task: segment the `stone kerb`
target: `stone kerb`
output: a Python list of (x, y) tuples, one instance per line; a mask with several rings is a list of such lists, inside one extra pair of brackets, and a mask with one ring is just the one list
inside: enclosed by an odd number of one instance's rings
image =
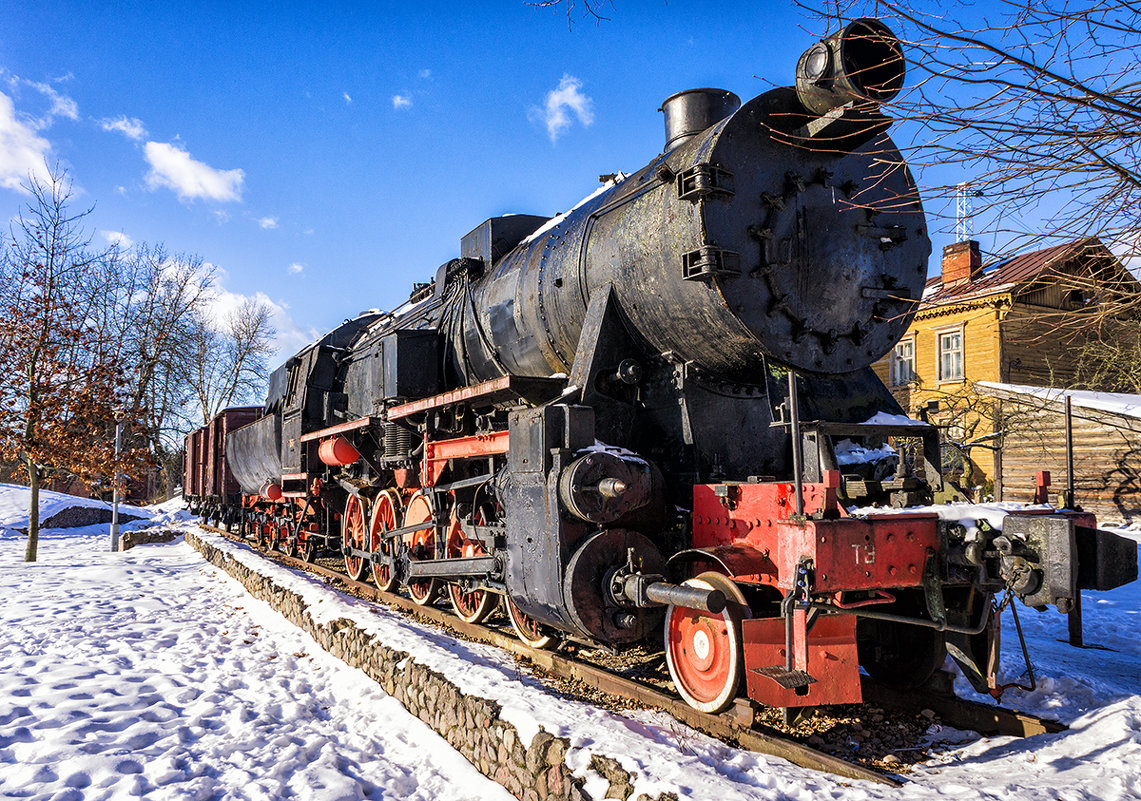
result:
[[(239, 581), (252, 596), (271, 605), (289, 621), (306, 631), (324, 650), (368, 675), (410, 712), (431, 727), (476, 768), (522, 801), (590, 801), (581, 778), (574, 776), (564, 759), (570, 742), (540, 729), (529, 745), (523, 743), (514, 725), (500, 718), (500, 706), (495, 701), (463, 693), (455, 684), (436, 672), (416, 663), (407, 653), (388, 647), (344, 617), (324, 623), (316, 622), (301, 596), (237, 561), (228, 554), (198, 537), (194, 532), (187, 532), (185, 539), (209, 561)], [(605, 797), (626, 801), (633, 793), (633, 780), (616, 759), (592, 754), (591, 767), (609, 785)], [(657, 801), (677, 797), (667, 794), (658, 797)], [(643, 793), (637, 801), (653, 801)]]
[(121, 532), (118, 551), (125, 551), (138, 545), (158, 543), (168, 543), (180, 536), (179, 532), (164, 530), (140, 530)]

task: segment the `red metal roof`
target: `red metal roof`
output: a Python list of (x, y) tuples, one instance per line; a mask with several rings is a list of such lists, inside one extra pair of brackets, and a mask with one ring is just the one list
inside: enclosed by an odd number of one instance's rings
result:
[(983, 266), (981, 274), (973, 280), (955, 282), (948, 286), (943, 285), (941, 274), (929, 279), (925, 287), (922, 306), (933, 306), (996, 294), (1029, 282), (1040, 276), (1050, 268), (1060, 266), (1087, 249), (1092, 253), (1096, 252), (1099, 256), (1109, 253), (1096, 237), (1090, 237), (1018, 255)]

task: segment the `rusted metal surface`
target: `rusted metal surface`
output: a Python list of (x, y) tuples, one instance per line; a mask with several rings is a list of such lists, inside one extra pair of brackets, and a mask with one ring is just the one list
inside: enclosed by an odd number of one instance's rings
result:
[(550, 399), (557, 396), (565, 381), (558, 378), (521, 377), (517, 376), (502, 376), (476, 384), (393, 407), (387, 413), (387, 420), (395, 420), (452, 404), (476, 401), (480, 404), (492, 405), (521, 398), (526, 398), (534, 401)]
[(392, 420), (404, 418), (408, 416), (450, 404), (475, 399), (484, 399), (489, 401), (493, 398), (509, 391), (512, 380), (510, 376), (504, 376), (474, 385), (393, 407), (388, 412), (387, 419)]
[(262, 413), (261, 407), (231, 407), (221, 411), (205, 425), (189, 434), (185, 441), (184, 495), (188, 498), (197, 499), (199, 503), (206, 502), (213, 508), (220, 508), (225, 499), (238, 495), (241, 489), (225, 458), (225, 440), (230, 432), (256, 420)]
[(925, 561), (929, 552), (934, 553), (939, 545), (936, 516), (899, 515), (870, 520), (847, 519), (797, 522), (789, 520), (779, 521), (775, 527), (776, 547), (773, 551), (779, 572), (778, 586), (788, 590), (792, 587), (797, 564), (804, 558), (812, 559), (816, 569), (814, 590), (820, 592), (921, 586)]
[(202, 484), (199, 471), (201, 461), (198, 457), (200, 439), (203, 434), (203, 429), (196, 429), (185, 438), (184, 475), (184, 494), (187, 498), (200, 496)]
[(500, 431), (446, 440), (426, 441), (421, 468), (421, 482), (423, 486), (433, 486), (437, 483), (444, 468), (451, 459), (507, 454), (509, 445), (509, 432)]
[(744, 620), (742, 624), (745, 674), (748, 697), (771, 707), (783, 708), (861, 702), (860, 680), (855, 632), (856, 622), (852, 617), (822, 616), (810, 631), (805, 632), (805, 642), (793, 644), (796, 655), (804, 663), (796, 665), (797, 669), (811, 674), (816, 681), (808, 685), (804, 695), (797, 695), (795, 688), (786, 687), (759, 671), (765, 667), (782, 665), (786, 662), (785, 643), (785, 620), (779, 617)]

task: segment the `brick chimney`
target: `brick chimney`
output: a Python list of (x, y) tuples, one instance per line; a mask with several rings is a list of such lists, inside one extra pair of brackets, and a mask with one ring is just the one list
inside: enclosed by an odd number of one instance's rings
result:
[(944, 286), (976, 278), (982, 267), (981, 255), (978, 242), (973, 240), (958, 242), (945, 246), (943, 255), (942, 268), (942, 281)]

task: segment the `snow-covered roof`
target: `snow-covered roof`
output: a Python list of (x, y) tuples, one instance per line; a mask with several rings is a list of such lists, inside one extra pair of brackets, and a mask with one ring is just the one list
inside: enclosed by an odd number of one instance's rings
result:
[(1064, 403), (1065, 397), (1070, 396), (1072, 406), (1134, 418), (1141, 419), (1141, 395), (1120, 393), (1095, 392), (1091, 391), (979, 381), (974, 386), (985, 394), (1030, 396), (1047, 403)]

